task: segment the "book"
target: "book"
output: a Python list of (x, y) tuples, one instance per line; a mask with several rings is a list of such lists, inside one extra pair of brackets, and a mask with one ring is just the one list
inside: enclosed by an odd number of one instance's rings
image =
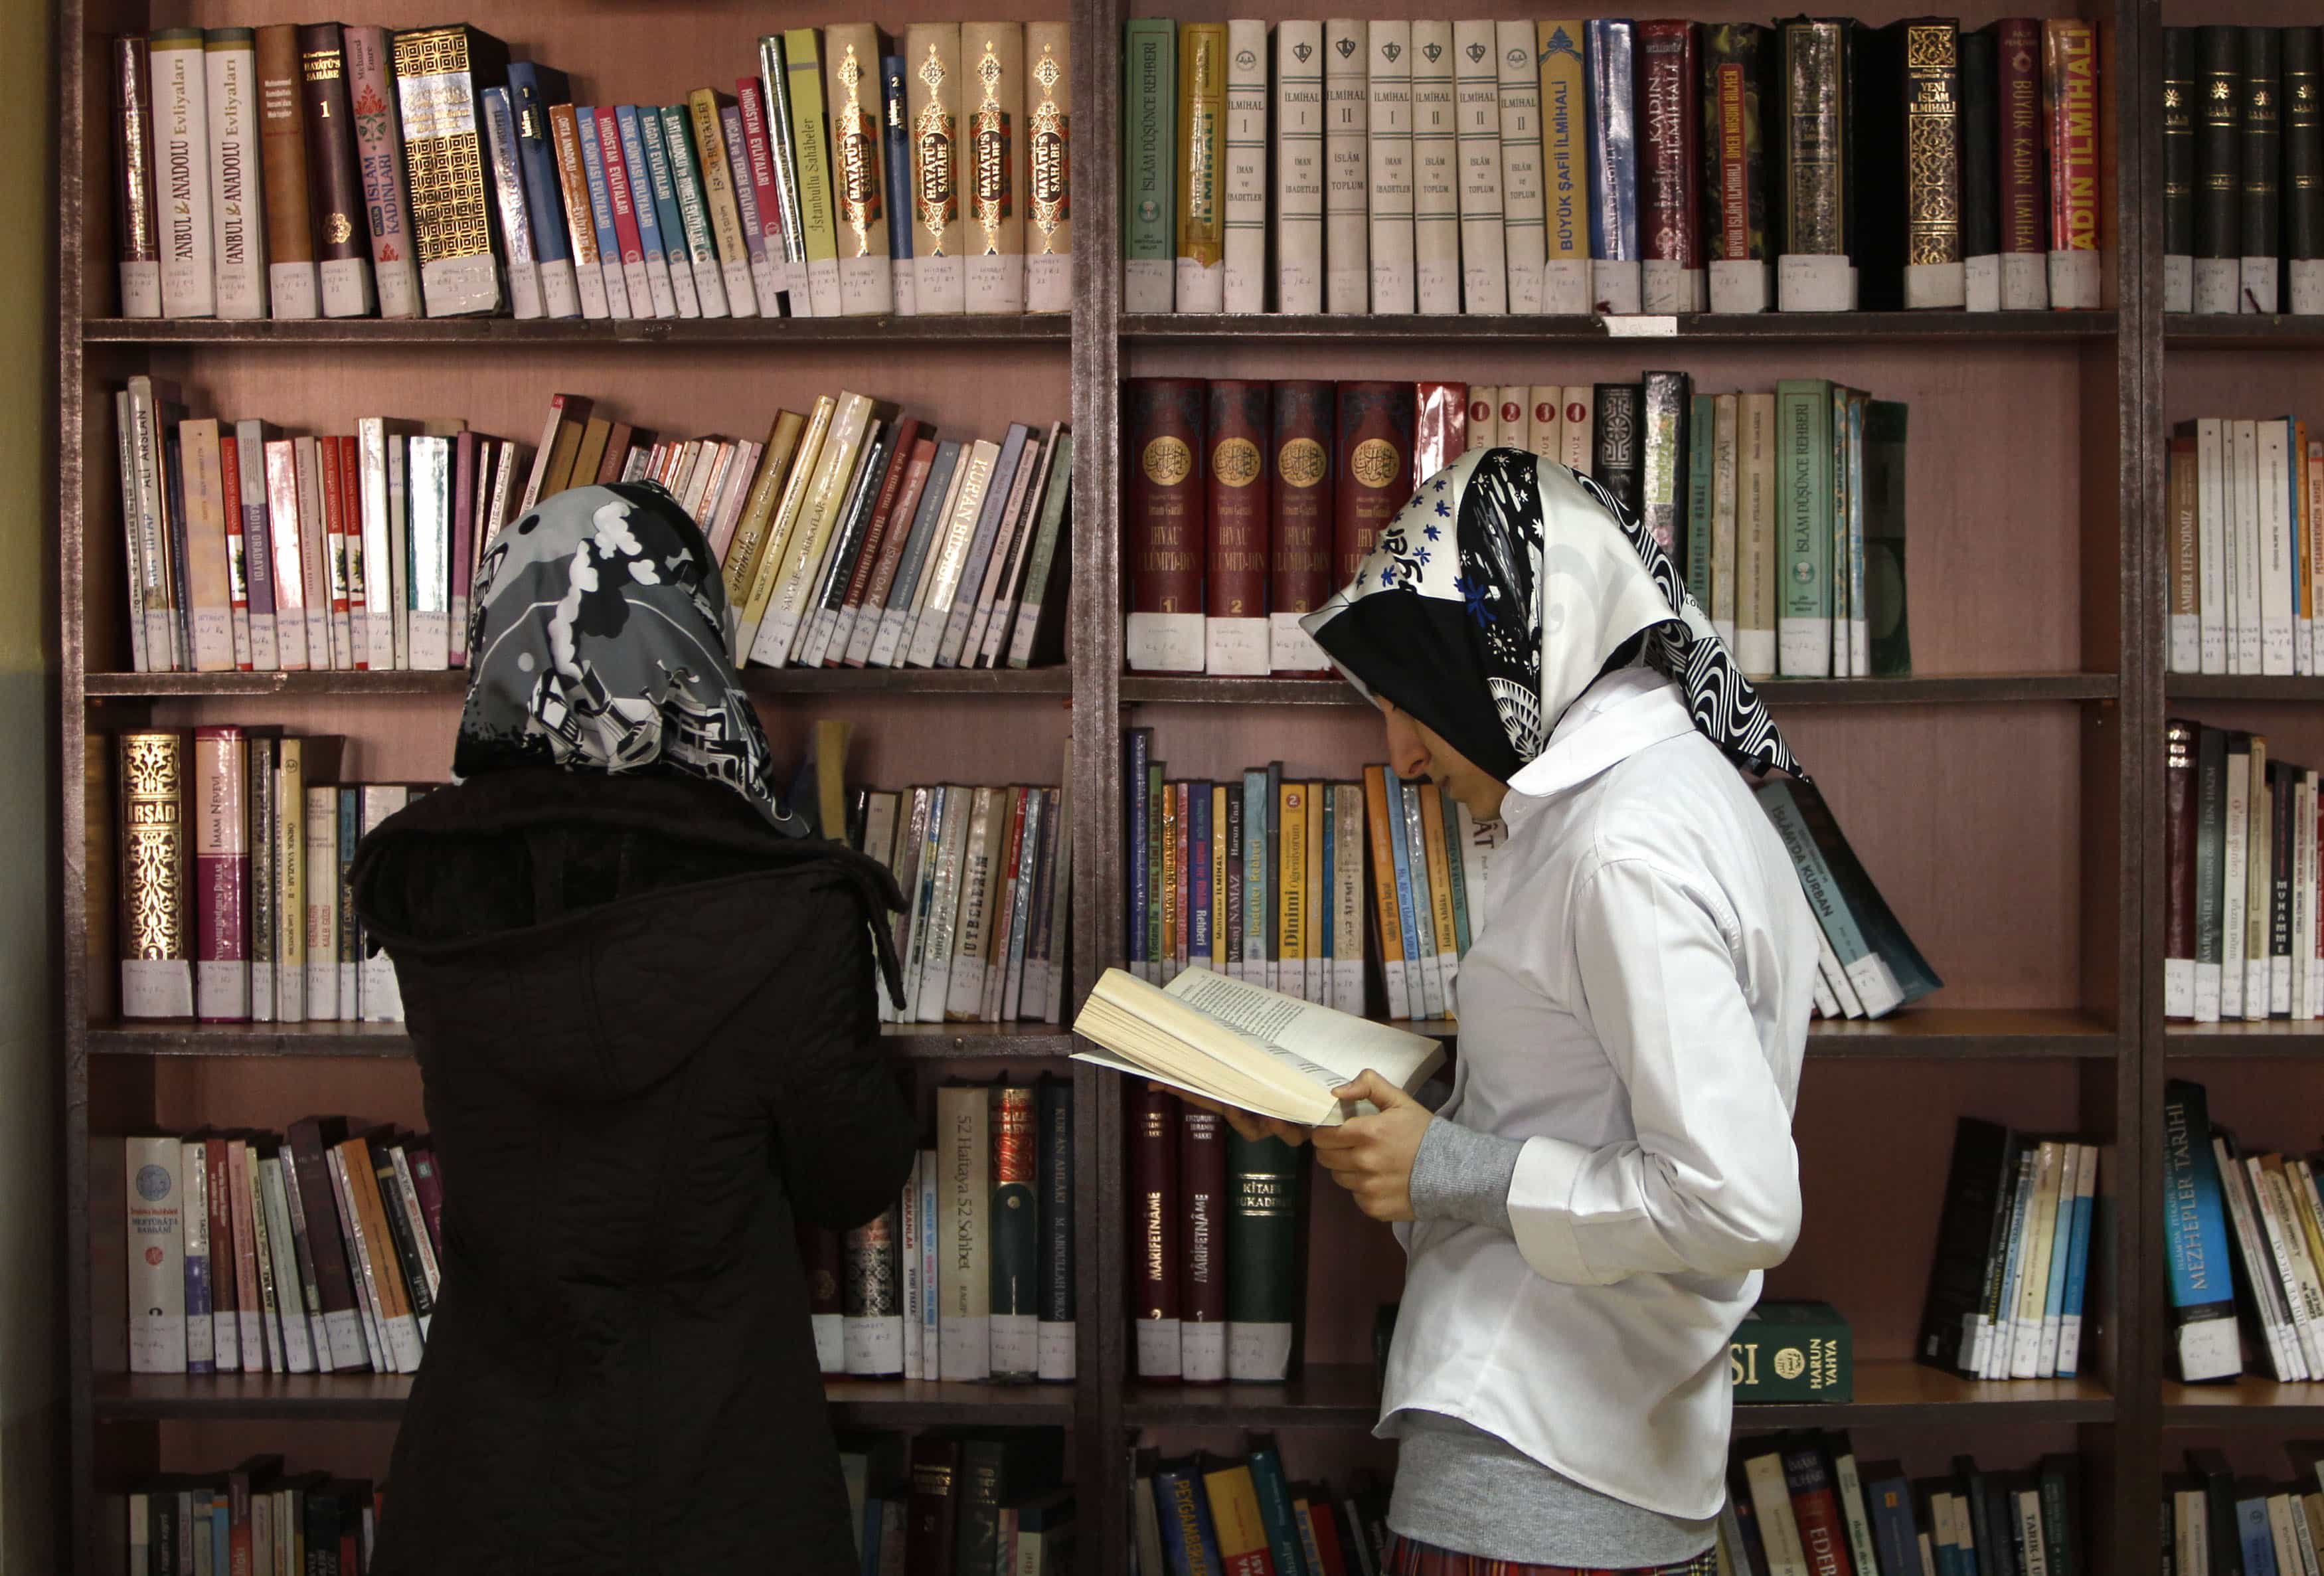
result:
[(221, 319), (257, 319), (267, 316), (263, 174), (260, 168), (259, 88), (254, 32), (246, 27), (211, 28), (205, 36), (204, 51), (208, 175), (215, 311)]
[[(1027, 224), (1026, 310), (1056, 313), (1070, 309), (1073, 289), (1073, 242), (1070, 180), (1072, 100), (1070, 29), (1059, 22), (1028, 22), (1025, 36), (1028, 71), (1025, 209)], [(1234, 82), (1240, 78), (1258, 85), (1246, 90), (1260, 95), (1257, 135), (1264, 150), (1264, 34), (1261, 31), (1255, 63), (1230, 62), (1231, 118)], [(1230, 233), (1234, 229), (1234, 202), (1240, 173), (1231, 161), (1229, 174)], [(1263, 193), (1264, 151), (1258, 164)], [(1263, 212), (1250, 217), (1259, 218), (1263, 249)]]
[(1407, 1092), (1420, 1086), (1443, 1061), (1437, 1043), (1204, 969), (1188, 969), (1166, 991), (1120, 970), (1108, 970), (1075, 1019), (1074, 1031), (1101, 1047), (1075, 1058), (1265, 1114), (1313, 1125), (1333, 1125), (1343, 1118), (1342, 1107), (1329, 1092), (1370, 1067)]
[(2049, 192), (2043, 180), (2048, 154), (2043, 110), (2043, 37), (2039, 21), (2016, 17), (1991, 23), (1998, 57), (2001, 309), (2044, 309), (2048, 305)]
[(1844, 23), (1800, 19), (1781, 23), (1781, 78), (1786, 107), (1786, 134), (1783, 164), (1786, 184), (1783, 244), (1778, 261), (1778, 306), (1783, 310), (1848, 310), (1851, 306), (1846, 264), (1832, 260), (1847, 257), (1842, 195), (1842, 138), (1845, 122)]
[(798, 227), (804, 237), (807, 271), (806, 286), (816, 318), (841, 316), (844, 304), (838, 265), (832, 153), (825, 130), (825, 97), (818, 39), (813, 28), (794, 28), (782, 33), (784, 68), (787, 75), (788, 121), (798, 204)]
[(1333, 584), (1342, 585), (1351, 580), (1375, 544), (1379, 533), (1409, 498), (1408, 462), (1416, 434), (1415, 387), (1409, 383), (1348, 382), (1338, 384), (1332, 472), (1333, 482)]
[(1542, 20), (1535, 23), (1535, 54), (1538, 69), (1545, 231), (1542, 311), (1567, 315), (1588, 310), (1594, 300), (1590, 275), (1588, 128), (1587, 91), (1582, 49), (1585, 33), (1580, 21)]
[(1369, 204), (1370, 195), (1368, 32), (1361, 20), (1335, 18), (1323, 23), (1323, 310), (1333, 313), (1361, 313), (1370, 309)]
[[(152, 68), (147, 38), (126, 33), (111, 40), (106, 60), (111, 112), (110, 125), (114, 155), (114, 218), (121, 316), (127, 318), (156, 318), (161, 315), (160, 241)], [(272, 130), (262, 111), (262, 136)]]
[(1175, 134), (1178, 99), (1176, 24), (1167, 18), (1130, 18), (1125, 28), (1123, 66), (1123, 124), (1120, 202), (1123, 260), (1122, 309), (1135, 313), (1168, 312), (1174, 308), (1176, 248), (1174, 183), (1177, 162)]
[(410, 216), (423, 300), (430, 318), (494, 311), (503, 304), (494, 227), (475, 96), (486, 88), (506, 86), (507, 50), (498, 40), (464, 24), (396, 32), (392, 36), (395, 72), (410, 183)]
[(1462, 168), (1459, 143), (1460, 117), (1456, 85), (1454, 23), (1431, 18), (1415, 21), (1412, 32), (1414, 207), (1415, 220), (1416, 292), (1419, 311), (1425, 316), (1459, 313), (1463, 306), (1460, 197)]
[(1454, 23), (1454, 92), (1463, 311), (1474, 314), (1496, 314), (1508, 311), (1508, 283), (1500, 141), (1500, 99), (1497, 35), (1493, 23), (1463, 21)]
[(1637, 198), (1637, 153), (1635, 125), (1635, 23), (1595, 17), (1585, 23), (1584, 66), (1589, 82), (1588, 161), (1591, 300), (1599, 310), (1618, 314), (1642, 310)]
[(1370, 187), (1368, 246), (1370, 310), (1379, 313), (1409, 313), (1416, 300), (1414, 272), (1414, 198), (1415, 195), (1412, 30), (1410, 22), (1373, 20), (1364, 24), (1368, 99), (1366, 141)]
[(169, 28), (153, 31), (149, 40), (161, 264), (161, 316), (206, 318), (217, 312), (216, 239), (209, 166), (211, 127), (207, 102), (208, 77), (205, 34), (200, 28)]
[(1124, 384), (1124, 433), (1132, 460), (1125, 512), (1125, 544), (1130, 562), (1130, 595), (1125, 643), (1130, 668), (1140, 671), (1201, 671), (1207, 638), (1202, 603), (1206, 531), (1204, 466), (1205, 385), (1194, 379), (1131, 379)]
[(1643, 308), (1648, 313), (1704, 310), (1708, 301), (1704, 253), (1700, 231), (1702, 159), (1701, 28), (1690, 22), (1654, 21), (1638, 23), (1635, 41), (1641, 136), (1637, 165)]
[(2200, 1085), (2174, 1079), (2166, 1091), (2164, 1111), (2165, 1221), (2174, 1353), (2182, 1380), (2190, 1383), (2236, 1376), (2241, 1371), (2232, 1288), (2229, 1283), (2219, 1181), (2209, 1143), (2206, 1099)]
[(1499, 96), (1500, 171), (1509, 311), (1531, 315), (1543, 310), (1540, 281), (1545, 258), (1545, 234), (1540, 78), (1533, 50), (1534, 26), (1523, 19), (1499, 21), (1495, 27)]
[(181, 1144), (174, 1138), (132, 1138), (124, 1140), (124, 1154), (126, 1205), (124, 1254), (128, 1277), (128, 1353), (130, 1372), (176, 1373), (187, 1371), (188, 1350), (184, 1236), (187, 1206)]
[(1999, 310), (2001, 265), (1999, 242), (2001, 222), (1997, 142), (1999, 131), (1999, 66), (1996, 32), (1988, 28), (1960, 31), (1957, 36), (1959, 101), (1956, 121), (1960, 246), (1966, 309), (1974, 311)]
[[(897, 302), (890, 240), (891, 226), (905, 222), (888, 211), (883, 92), (880, 78), (880, 43), (877, 30), (866, 23), (827, 28), (825, 40), (825, 97), (829, 111), (831, 198), (835, 218), (835, 266), (839, 311), (845, 315), (874, 315), (894, 311)], [(693, 112), (698, 138), (716, 124), (701, 106)], [(706, 145), (703, 162), (706, 173), (712, 163)], [(724, 291), (731, 302), (736, 295), (731, 283)], [(731, 202), (723, 180), (717, 182), (721, 193)], [(731, 224), (739, 232), (739, 216)]]
[(1737, 1405), (1795, 1401), (1846, 1402), (1853, 1396), (1852, 1335), (1846, 1319), (1828, 1303), (1764, 1299), (1745, 1317), (1730, 1341), (1729, 1375)]
[(1702, 33), (1703, 88), (1702, 135), (1705, 164), (1702, 227), (1710, 308), (1715, 311), (1764, 311), (1768, 305), (1769, 206), (1768, 114), (1779, 104), (1768, 74), (1775, 53), (1767, 29), (1755, 23), (1706, 23)]
[(1268, 443), (1272, 425), (1270, 385), (1263, 382), (1215, 380), (1208, 383), (1205, 437), (1209, 445), (1204, 512), (1207, 525), (1204, 671), (1217, 675), (1266, 675), (1270, 666), (1268, 609), (1270, 489), (1261, 445)]
[[(1867, 81), (1856, 127), (1860, 155), (1880, 174), (1860, 185), (1865, 201), (1860, 262), (1865, 305), (1914, 309), (1962, 307), (1968, 297), (1961, 237), (1962, 220), (1960, 33), (1956, 23), (1935, 20), (1909, 20), (1870, 31), (1864, 37), (1862, 69)], [(1916, 156), (1927, 161), (1928, 179), (1912, 180)]]
[(2043, 22), (2044, 107), (2050, 161), (2052, 216), (2049, 289), (2052, 307), (2062, 309), (2095, 309), (2100, 305), (2099, 217), (2099, 68), (2096, 32), (2088, 23), (2070, 18), (2047, 18)]
[(1177, 28), (1173, 184), (1176, 191), (1174, 305), (1179, 312), (1217, 312), (1224, 309), (1224, 248), (1226, 218), (1224, 173), (1229, 40), (1228, 28), (1222, 23), (1185, 23)]
[(356, 155), (361, 177), (374, 281), (383, 318), (409, 318), (420, 315), (422, 300), (409, 200), (409, 180), (390, 45), (386, 30), (376, 26), (350, 26), (342, 30)]

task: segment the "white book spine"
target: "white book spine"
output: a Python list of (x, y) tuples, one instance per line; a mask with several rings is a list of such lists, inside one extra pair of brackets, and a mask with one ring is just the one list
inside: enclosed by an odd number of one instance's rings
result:
[(1407, 21), (1372, 21), (1368, 23), (1369, 101), (1370, 253), (1371, 310), (1387, 314), (1410, 314), (1416, 306), (1413, 164), (1411, 23)]
[(1224, 310), (1231, 313), (1260, 313), (1266, 309), (1268, 82), (1267, 23), (1258, 19), (1228, 22), (1223, 195), (1224, 206)]
[(2230, 563), (2234, 576), (2229, 595), (2234, 643), (2232, 672), (2252, 676), (2264, 673), (2263, 526), (2261, 517), (2261, 476), (2258, 456), (2258, 421), (2238, 419), (2233, 423), (2236, 525), (2230, 542)]
[(383, 418), (360, 418), (357, 422), (361, 500), (361, 523), (366, 573), (366, 598), (364, 638), (370, 670), (387, 671), (396, 667), (388, 566), (391, 551), (386, 445), (391, 441)]
[(173, 1138), (130, 1138), (124, 1145), (126, 1215), (124, 1245), (127, 1278), (129, 1367), (132, 1373), (183, 1373), (188, 1368), (188, 1343), (185, 1308), (185, 1240), (187, 1194), (182, 1179), (184, 1158), (180, 1141)]
[(2231, 751), (2227, 756), (2227, 822), (2223, 868), (2222, 939), (2220, 1010), (2223, 1018), (2235, 1019), (2244, 1017), (2250, 792), (2250, 754)]
[(1324, 102), (1323, 24), (1314, 21), (1284, 21), (1276, 27), (1275, 78), (1277, 311), (1311, 315), (1323, 309)]
[(2256, 422), (2262, 536), (2261, 555), (2262, 673), (2270, 676), (2292, 676), (2295, 673), (2294, 567), (2296, 513), (2292, 500), (2293, 472), (2291, 453), (2291, 422), (2280, 419)]
[(1526, 20), (1504, 20), (1497, 23), (1501, 174), (1508, 311), (1524, 314), (1541, 313), (1546, 248), (1539, 77), (1533, 48), (1534, 24)]
[(1362, 313), (1370, 309), (1369, 221), (1369, 89), (1366, 65), (1367, 24), (1359, 19), (1330, 19), (1324, 23), (1325, 152), (1325, 310), (1336, 314)]
[(259, 145), (257, 84), (254, 43), (246, 32), (234, 39), (213, 39), (206, 48), (211, 213), (216, 263), (214, 275), (217, 315), (223, 319), (257, 319), (268, 316), (268, 277)]
[(258, 1194), (254, 1199), (254, 1209), (263, 1199), (267, 1244), (272, 1259), (277, 1304), (277, 1324), (284, 1357), (282, 1370), (293, 1373), (317, 1372), (318, 1359), (309, 1310), (304, 1297), (303, 1277), (297, 1260), (297, 1232), (292, 1224), (288, 1203), (285, 1163), (278, 1157), (260, 1157), (257, 1166)]
[(2224, 675), (2227, 670), (2227, 633), (2226, 626), (2225, 540), (2227, 527), (2227, 481), (2222, 424), (2217, 418), (2197, 419), (2198, 508), (2198, 601), (2200, 672), (2208, 675)]
[(150, 51), (156, 164), (156, 189), (163, 315), (172, 318), (208, 318), (216, 313), (215, 251), (211, 178), (208, 168), (211, 131), (207, 103), (208, 72), (204, 41), (198, 31), (177, 30), (153, 42)]
[(1412, 30), (1416, 280), (1418, 311), (1427, 315), (1458, 314), (1462, 309), (1462, 279), (1459, 122), (1455, 94), (1453, 23), (1445, 20), (1415, 20)]

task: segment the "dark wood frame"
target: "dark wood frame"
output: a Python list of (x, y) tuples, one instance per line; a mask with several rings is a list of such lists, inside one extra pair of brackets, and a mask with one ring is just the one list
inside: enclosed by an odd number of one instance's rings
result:
[[(641, 355), (681, 355), (696, 345), (991, 344), (1068, 343), (1077, 452), (1069, 668), (1028, 673), (750, 673), (752, 690), (769, 696), (1065, 696), (1088, 723), (1074, 734), (1075, 995), (1118, 954), (1119, 720), (1144, 703), (1324, 707), (1351, 704), (1338, 686), (1292, 679), (1216, 680), (1122, 674), (1117, 387), (1134, 349), (1234, 338), (1291, 349), (1359, 342), (1607, 341), (1596, 319), (1130, 318), (1120, 310), (1115, 105), (1120, 0), (1073, 0), (1077, 282), (1070, 318), (715, 324), (128, 322), (86, 297), (84, 248), (104, 231), (105, 80), (90, 47), (109, 30), (143, 25), (149, 0), (59, 0), (58, 613), (60, 647), (60, 822), (70, 1475), (75, 1569), (117, 1571), (109, 1492), (138, 1449), (114, 1445), (100, 1481), (97, 1432), (165, 1419), (394, 1417), (401, 1383), (381, 1378), (198, 1380), (97, 1373), (92, 1271), (92, 1057), (116, 1081), (149, 1083), (166, 1057), (402, 1057), (409, 1042), (388, 1026), (229, 1029), (90, 1024), (84, 969), (88, 891), (80, 770), (93, 706), (132, 708), (158, 698), (312, 697), (355, 709), (374, 696), (456, 694), (460, 675), (128, 675), (88, 670), (83, 577), (111, 462), (84, 356), (180, 346), (327, 347), (634, 346)], [(1774, 684), (1777, 707), (1996, 704), (2072, 707), (2081, 726), (2081, 1004), (2041, 1011), (1936, 1010), (1880, 1024), (1820, 1026), (1810, 1045), (1817, 1058), (2063, 1061), (2075, 1070), (2081, 1126), (2106, 1138), (2109, 1231), (2098, 1246), (2098, 1340), (2089, 1378), (2058, 1384), (1975, 1385), (1901, 1364), (1868, 1369), (1855, 1406), (1757, 1408), (1740, 1427), (2021, 1423), (2072, 1424), (2089, 1460), (2090, 1569), (2128, 1574), (2157, 1568), (2155, 1508), (2172, 1428), (2310, 1427), (2324, 1421), (2324, 1385), (2187, 1391), (2166, 1384), (2160, 1152), (2163, 1080), (2180, 1060), (2324, 1058), (2324, 1028), (2163, 1029), (2161, 992), (2161, 730), (2166, 700), (2324, 700), (2324, 679), (2163, 678), (2162, 412), (2165, 346), (2319, 347), (2324, 318), (2164, 318), (2160, 308), (2159, 133), (2160, 0), (2091, 0), (2105, 49), (2112, 309), (2078, 315), (1868, 314), (1683, 319), (1678, 341), (1748, 345), (1912, 344), (1933, 356), (1958, 344), (2032, 343), (2072, 359), (2082, 382), (2081, 650), (2078, 672)], [(1127, 1350), (1122, 1106), (1118, 1082), (1076, 1069), (1081, 1380), (1069, 1389), (850, 1383), (831, 1391), (840, 1417), (865, 1426), (1052, 1421), (1074, 1427), (1087, 1570), (1120, 1571), (1128, 1538), (1125, 1443), (1148, 1424), (1361, 1428), (1372, 1420), (1374, 1381), (1363, 1369), (1317, 1365), (1293, 1385), (1201, 1390), (1136, 1384)], [(909, 1061), (1051, 1059), (1069, 1046), (1060, 1035), (1016, 1028), (903, 1034), (895, 1043)]]

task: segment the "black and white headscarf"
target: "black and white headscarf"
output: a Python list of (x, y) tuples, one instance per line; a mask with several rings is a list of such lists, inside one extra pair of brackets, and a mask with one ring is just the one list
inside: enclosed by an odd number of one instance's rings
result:
[(778, 832), (805, 837), (810, 828), (787, 810), (774, 788), (769, 742), (730, 659), (731, 614), (720, 570), (700, 530), (665, 490), (650, 483), (585, 486), (555, 494), (494, 537), (484, 549), (473, 587), (468, 648), (471, 679), (452, 766), (455, 779), (523, 764), (594, 772), (675, 771), (721, 783), (745, 797)]
[(1301, 622), (1347, 678), (1368, 696), (1377, 694), (1422, 721), (1477, 766), (1506, 782), (1544, 749), (1560, 717), (1632, 638), (1644, 636), (1644, 659), (1683, 685), (1695, 727), (1755, 775), (1773, 769), (1804, 777), (1753, 685), (1744, 677), (1655, 539), (1598, 483), (1528, 452), (1501, 447), (1473, 451), (1428, 479), (1382, 533), (1354, 581)]

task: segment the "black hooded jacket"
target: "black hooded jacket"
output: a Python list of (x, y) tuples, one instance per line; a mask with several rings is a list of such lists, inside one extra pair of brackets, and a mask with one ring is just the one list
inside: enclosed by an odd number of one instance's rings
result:
[(693, 778), (578, 776), (546, 770), (493, 772), (423, 797), (364, 839), (352, 872), (360, 918), (395, 962), (445, 1183), (443, 1290), (393, 1455), (374, 1571), (381, 1576), (792, 1573), (852, 1576), (857, 1563), (813, 1345), (794, 1221), (847, 1229), (893, 1202), (914, 1157), (914, 1127), (874, 1017), (875, 960), (892, 972), (883, 922), (896, 889), (878, 865), (826, 842), (779, 837), (738, 795)]

